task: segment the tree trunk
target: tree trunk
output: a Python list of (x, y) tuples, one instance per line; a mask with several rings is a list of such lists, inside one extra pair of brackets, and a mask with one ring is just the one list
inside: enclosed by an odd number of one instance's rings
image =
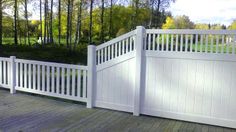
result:
[(102, 0), (101, 14), (101, 43), (105, 42), (104, 41), (104, 0)]
[(92, 30), (93, 18), (92, 20), (93, 16), (92, 17), (93, 9), (93, 0), (90, 0), (90, 16), (89, 29), (89, 44), (92, 44)]
[(0, 0), (0, 47), (2, 44), (2, 0)]
[(70, 48), (70, 52), (72, 49), (72, 21), (73, 17), (72, 19), (73, 13), (73, 6), (74, 0), (71, 0), (70, 7), (70, 18), (69, 31), (69, 38)]
[(70, 30), (69, 32), (70, 28), (69, 30), (70, 25), (69, 27), (70, 21), (70, 8), (71, 0), (68, 0), (67, 11), (67, 30), (66, 35), (67, 33), (66, 38), (66, 42), (67, 48), (71, 47), (69, 45), (69, 36)]
[[(50, 20), (50, 43), (54, 43), (53, 38), (53, 0), (51, 0), (51, 7)], [(60, 1), (61, 0), (59, 0), (59, 1)]]
[(17, 24), (17, 11), (18, 9), (17, 0), (13, 1), (15, 2), (14, 5), (14, 42), (16, 46), (18, 43), (18, 37)]
[(42, 46), (43, 44), (43, 31), (42, 18), (42, 0), (40, 0), (40, 39)]
[(109, 39), (113, 38), (112, 37), (112, 31), (113, 25), (112, 21), (113, 9), (113, 0), (110, 0), (110, 15), (109, 19), (110, 17), (109, 24)]
[(25, 28), (26, 32), (25, 36), (28, 40), (28, 44), (31, 45), (30, 43), (29, 32), (29, 28), (28, 15), (28, 7), (27, 9), (28, 0), (25, 0), (25, 12), (26, 26)]
[(58, 19), (59, 23), (58, 30), (58, 43), (60, 46), (61, 42), (61, 0), (59, 0), (59, 4), (58, 7), (59, 5), (58, 10)]
[(44, 7), (44, 42), (42, 43), (46, 44), (47, 38), (47, 0), (45, 0)]
[(77, 18), (77, 20), (76, 33), (75, 38), (74, 49), (76, 49), (76, 47), (79, 43), (81, 35), (81, 22), (82, 8), (82, 1), (80, 1), (79, 4)]

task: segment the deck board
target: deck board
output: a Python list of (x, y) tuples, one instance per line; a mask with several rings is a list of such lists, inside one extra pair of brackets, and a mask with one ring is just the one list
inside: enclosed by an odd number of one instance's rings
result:
[(43, 96), (36, 96), (29, 94), (17, 92), (17, 94), (13, 95), (9, 94), (9, 91), (0, 89), (0, 131), (55, 131), (59, 132), (72, 131), (95, 131), (99, 132), (122, 131), (128, 132), (147, 131), (155, 132), (156, 131), (196, 131), (209, 132), (213, 131), (220, 132), (236, 132), (236, 130), (227, 128), (187, 122), (168, 119), (146, 116), (143, 115), (138, 117), (134, 116), (130, 113), (109, 110), (97, 108), (87, 109), (85, 105), (80, 104), (69, 101), (65, 101), (57, 99), (47, 98)]

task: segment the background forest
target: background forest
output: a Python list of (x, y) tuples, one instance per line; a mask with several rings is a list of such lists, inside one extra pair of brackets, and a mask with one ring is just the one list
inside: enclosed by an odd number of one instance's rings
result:
[(98, 45), (109, 40), (134, 29), (139, 25), (149, 28), (178, 29), (236, 29), (236, 20), (229, 26), (217, 24), (208, 24), (200, 23), (196, 24), (191, 21), (188, 16), (180, 16), (174, 17), (166, 10), (174, 0), (0, 0), (0, 56), (6, 56), (15, 55), (21, 58), (44, 60), (72, 63), (86, 63), (86, 48), (88, 44), (94, 44)]

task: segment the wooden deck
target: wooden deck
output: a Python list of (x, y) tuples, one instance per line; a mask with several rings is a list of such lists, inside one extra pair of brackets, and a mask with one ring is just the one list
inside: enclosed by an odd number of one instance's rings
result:
[(136, 117), (129, 113), (115, 111), (95, 108), (93, 109), (87, 109), (84, 105), (76, 103), (65, 101), (46, 98), (42, 96), (33, 96), (28, 94), (22, 93), (18, 93), (14, 95), (9, 94), (9, 91), (3, 90), (0, 89), (0, 131), (28, 131), (32, 132), (39, 131), (58, 131), (62, 132), (67, 131), (98, 131), (102, 132), (119, 131), (134, 131), (132, 132), (141, 131), (193, 131), (200, 132), (198, 131), (209, 132), (236, 132), (236, 130), (225, 128), (219, 127), (186, 122), (167, 119), (145, 116)]

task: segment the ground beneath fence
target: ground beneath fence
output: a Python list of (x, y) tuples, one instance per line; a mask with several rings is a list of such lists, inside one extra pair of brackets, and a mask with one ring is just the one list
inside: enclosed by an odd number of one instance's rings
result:
[(206, 131), (219, 132), (232, 132), (236, 130), (219, 127), (205, 125), (193, 123), (179, 121), (160, 118), (145, 116), (136, 117), (129, 113), (93, 108), (95, 109), (87, 109), (85, 105), (80, 104), (71, 102), (67, 102), (60, 100), (51, 99), (41, 96), (35, 96), (23, 93), (18, 93), (14, 95), (9, 94), (9, 91), (4, 90), (0, 90), (0, 131), (102, 131), (100, 132), (109, 131), (151, 131), (201, 131), (208, 132)]

